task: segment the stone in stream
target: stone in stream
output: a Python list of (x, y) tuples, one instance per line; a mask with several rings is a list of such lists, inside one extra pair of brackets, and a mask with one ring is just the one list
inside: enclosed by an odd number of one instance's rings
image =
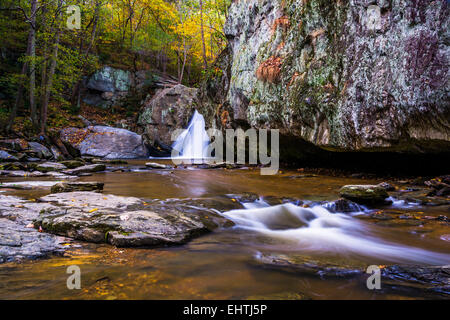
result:
[(363, 207), (359, 205), (358, 204), (346, 199), (338, 199), (338, 200), (324, 204), (323, 207), (327, 209), (329, 212), (334, 213), (351, 213), (360, 212), (364, 211), (364, 207)]
[(57, 207), (47, 211), (39, 216), (34, 223), (35, 227), (40, 227), (47, 232), (80, 240), (97, 243), (106, 242), (119, 247), (155, 246), (180, 244), (185, 243), (193, 238), (209, 232), (220, 226), (230, 225), (230, 221), (219, 215), (214, 211), (206, 208), (197, 208), (181, 204), (175, 204), (159, 203), (147, 204), (139, 198), (121, 197), (90, 192), (72, 192), (68, 193), (51, 194), (40, 199), (40, 201), (54, 203)]
[(64, 165), (60, 163), (50, 162), (44, 162), (46, 163), (39, 164), (36, 166), (36, 170), (46, 173), (45, 172), (61, 171), (66, 169), (68, 168)]
[(64, 161), (60, 161), (60, 163), (67, 167), (69, 169), (74, 169), (85, 165), (86, 164), (82, 161), (76, 160), (68, 160)]
[(377, 186), (384, 188), (387, 191), (394, 191), (396, 190), (395, 187), (390, 184), (386, 182), (381, 182), (383, 183), (379, 183)]
[(99, 163), (115, 165), (126, 164), (128, 164), (128, 162), (124, 160), (118, 159), (107, 160), (103, 159), (92, 159), (92, 161), (91, 162), (95, 164)]
[(346, 185), (341, 188), (339, 192), (340, 192), (340, 196), (346, 199), (362, 204), (369, 204), (373, 205), (378, 204), (385, 204), (390, 203), (386, 200), (389, 196), (387, 191), (382, 187), (375, 185)]
[(84, 191), (102, 191), (104, 186), (104, 183), (96, 182), (64, 182), (53, 185), (51, 188), (51, 193), (61, 193), (65, 192)]
[(21, 170), (25, 170), (26, 168), (22, 163), (18, 162), (9, 162), (7, 163), (1, 164), (0, 167), (1, 170), (7, 170), (14, 171)]
[(91, 173), (103, 171), (107, 168), (106, 167), (104, 164), (93, 164), (91, 165), (87, 165), (68, 170), (63, 171), (64, 174), (73, 175), (77, 175), (85, 173)]
[(151, 162), (145, 164), (147, 168), (160, 169), (171, 169), (172, 167), (167, 165)]

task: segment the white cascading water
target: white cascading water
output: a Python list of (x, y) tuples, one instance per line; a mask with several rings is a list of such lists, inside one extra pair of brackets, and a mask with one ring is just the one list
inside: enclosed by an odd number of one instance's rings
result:
[(205, 121), (203, 116), (196, 110), (191, 119), (187, 129), (183, 131), (183, 133), (178, 136), (177, 140), (173, 143), (172, 148), (179, 152), (179, 158), (188, 159), (199, 160), (206, 159), (208, 156), (207, 152), (210, 139), (205, 129)]
[(441, 265), (450, 263), (450, 255), (386, 242), (376, 237), (370, 235), (370, 231), (366, 225), (360, 221), (347, 214), (331, 213), (321, 206), (306, 208), (300, 207), (293, 204), (285, 204), (276, 206), (262, 205), (261, 200), (257, 203), (251, 204), (245, 204), (246, 209), (229, 211), (222, 214), (236, 223), (237, 227), (262, 234), (285, 243), (293, 244), (297, 250), (304, 252), (354, 253), (360, 255), (397, 261), (402, 261), (414, 263), (424, 263), (434, 265)]

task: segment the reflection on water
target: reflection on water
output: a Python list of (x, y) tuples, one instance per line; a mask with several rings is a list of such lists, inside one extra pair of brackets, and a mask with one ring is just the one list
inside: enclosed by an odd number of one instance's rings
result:
[[(254, 257), (258, 252), (267, 253), (301, 254), (335, 263), (358, 266), (377, 265), (409, 261), (417, 263), (448, 263), (449, 255), (448, 242), (440, 238), (450, 232), (448, 225), (431, 223), (421, 226), (383, 225), (340, 214), (331, 214), (321, 207), (303, 208), (291, 204), (269, 207), (262, 199), (253, 204), (246, 204), (247, 209), (224, 213), (237, 223), (237, 227), (219, 230), (179, 247), (148, 249), (119, 249), (111, 246), (72, 242), (65, 256), (16, 264), (0, 264), (0, 299), (7, 299), (193, 299), (303, 298), (322, 299), (394, 299), (406, 297), (368, 291), (360, 279), (323, 279), (311, 276), (290, 274), (258, 267)], [(105, 193), (153, 199), (213, 197), (251, 192), (266, 198), (273, 196), (318, 201), (338, 199), (338, 189), (344, 184), (359, 184), (361, 180), (320, 176), (301, 179), (289, 179), (293, 172), (287, 172), (274, 176), (259, 176), (259, 170), (184, 170), (177, 169), (146, 172), (122, 172), (98, 174), (79, 180), (105, 182)], [(82, 274), (82, 290), (71, 291), (66, 288), (66, 267), (73, 264), (80, 265)], [(445, 207), (420, 208), (421, 214), (433, 216), (444, 214)], [(13, 191), (28, 198), (35, 198), (49, 192), (44, 190)], [(419, 209), (414, 207), (403, 209), (406, 213)], [(362, 183), (379, 182), (366, 180)], [(136, 167), (143, 165), (135, 162)]]

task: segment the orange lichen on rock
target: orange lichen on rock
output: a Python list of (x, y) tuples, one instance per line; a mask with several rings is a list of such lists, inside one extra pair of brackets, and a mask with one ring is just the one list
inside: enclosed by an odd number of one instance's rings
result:
[(278, 82), (280, 77), (282, 61), (280, 57), (278, 57), (272, 56), (261, 64), (258, 68), (256, 72), (256, 75), (258, 79), (262, 81), (266, 81), (272, 83)]
[(289, 17), (283, 16), (275, 20), (272, 26), (272, 30), (274, 31), (279, 27), (277, 26), (281, 26), (284, 30), (285, 32), (290, 26), (290, 22), (288, 18)]

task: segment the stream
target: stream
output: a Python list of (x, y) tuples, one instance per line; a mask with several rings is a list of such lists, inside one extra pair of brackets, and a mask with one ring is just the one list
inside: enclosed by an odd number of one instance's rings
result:
[[(108, 245), (71, 241), (64, 255), (39, 260), (0, 264), (0, 299), (412, 299), (421, 299), (420, 295), (392, 292), (387, 290), (373, 291), (367, 289), (365, 279), (360, 277), (322, 277), (265, 268), (258, 260), (264, 254), (291, 255), (341, 266), (366, 268), (370, 265), (406, 264), (435, 265), (450, 264), (450, 248), (447, 236), (450, 232), (448, 225), (433, 222), (412, 224), (362, 218), (367, 208), (361, 207), (361, 212), (347, 213), (330, 213), (323, 203), (339, 199), (338, 191), (341, 186), (351, 184), (376, 184), (383, 181), (319, 175), (293, 179), (296, 171), (285, 171), (273, 176), (261, 176), (258, 169), (246, 168), (234, 170), (204, 170), (193, 168), (171, 170), (154, 170), (127, 172), (107, 172), (81, 178), (76, 181), (98, 181), (106, 184), (103, 193), (147, 199), (200, 199), (229, 197), (249, 193), (258, 195), (258, 201), (243, 202), (243, 209), (227, 211), (222, 208), (213, 208), (234, 222), (235, 227), (219, 229), (181, 246), (157, 248), (118, 248)], [(448, 206), (431, 206), (407, 205), (397, 201), (387, 209), (407, 214), (435, 217), (448, 214)], [(71, 265), (78, 265), (81, 269), (83, 287), (79, 290), (68, 290), (66, 286), (66, 268)], [(50, 193), (48, 189), (2, 191), (2, 193), (35, 199)], [(144, 161), (130, 161), (137, 169)], [(4, 181), (24, 181), (24, 178), (9, 178)], [(27, 180), (44, 181), (36, 178)]]

